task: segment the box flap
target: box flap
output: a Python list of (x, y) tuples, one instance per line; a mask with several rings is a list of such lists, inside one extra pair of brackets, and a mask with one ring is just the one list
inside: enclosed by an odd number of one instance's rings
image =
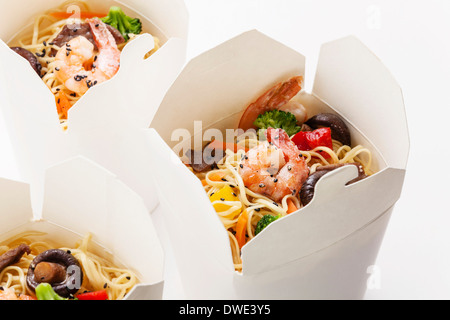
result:
[(50, 168), (46, 173), (45, 186), (45, 194), (43, 210), (43, 218), (58, 225), (68, 227), (73, 231), (81, 235), (91, 233), (106, 248), (146, 278), (141, 279), (147, 283), (155, 283), (163, 280), (163, 253), (148, 211), (142, 199), (112, 174), (97, 164), (82, 157), (76, 157)]
[(14, 229), (23, 224), (33, 219), (33, 216), (30, 198), (30, 189), (29, 185), (24, 183), (0, 178), (0, 225), (3, 231), (4, 232), (8, 230)]
[[(238, 118), (243, 112), (243, 106), (254, 98), (273, 86), (273, 82), (284, 80), (288, 77), (305, 74), (305, 57), (299, 53), (255, 30), (244, 33), (189, 61), (172, 86), (162, 102), (151, 125), (172, 148), (178, 141), (171, 141), (174, 130), (180, 128), (189, 130), (192, 136), (202, 132), (194, 131), (194, 120), (202, 121), (204, 129), (215, 126), (220, 121), (222, 126), (231, 129), (236, 129)], [(283, 57), (283, 59), (274, 59), (274, 57)], [(225, 113), (217, 110), (227, 110)], [(188, 119), (186, 113), (190, 114)]]
[(405, 169), (409, 152), (409, 139), (407, 123), (402, 93), (401, 89), (391, 74), (378, 58), (363, 44), (355, 37), (351, 36), (324, 44), (321, 48), (314, 85), (312, 93), (330, 105), (350, 123), (354, 125), (366, 135), (380, 151), (390, 167)]
[[(347, 166), (334, 171), (320, 179), (316, 185), (314, 198), (309, 204), (300, 210), (272, 223), (242, 248), (243, 275), (252, 275), (271, 270), (307, 256), (334, 244), (342, 240), (373, 222), (382, 214), (395, 204), (401, 194), (405, 171), (400, 169), (388, 168), (363, 181), (347, 186), (345, 184), (358, 176), (357, 168), (353, 166)], [(262, 257), (271, 257), (262, 262)]]

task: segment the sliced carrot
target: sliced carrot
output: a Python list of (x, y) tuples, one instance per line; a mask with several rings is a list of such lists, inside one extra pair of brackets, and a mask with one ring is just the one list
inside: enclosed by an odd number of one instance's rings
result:
[(61, 91), (60, 91), (56, 94), (55, 98), (57, 106), (57, 111), (60, 117), (60, 119), (67, 119), (67, 115), (68, 111), (71, 107), (71, 104), (69, 100), (65, 94)]
[(298, 210), (298, 209), (294, 203), (292, 199), (288, 198), (287, 201), (288, 208), (287, 210), (287, 214), (293, 213), (294, 212)]
[(244, 150), (246, 153), (248, 150), (248, 148), (241, 146), (238, 145), (234, 143), (228, 143), (216, 140), (214, 140), (209, 144), (208, 144), (207, 148), (215, 150), (230, 150), (234, 152), (236, 152), (239, 150)]
[(220, 181), (224, 178), (226, 174), (224, 172), (218, 171), (219, 172), (214, 172), (210, 174), (209, 179), (212, 181)]
[(108, 15), (103, 13), (85, 12), (78, 12), (72, 11), (74, 12), (54, 12), (50, 13), (51, 16), (58, 19), (81, 18), (79, 19), (99, 18), (105, 17)]
[(202, 180), (201, 181), (203, 186), (206, 186), (207, 185), (207, 181), (204, 179)]
[(236, 237), (239, 247), (242, 248), (245, 244), (247, 240), (246, 237), (246, 233), (248, 218), (247, 210), (244, 210), (239, 217), (237, 222), (236, 229)]

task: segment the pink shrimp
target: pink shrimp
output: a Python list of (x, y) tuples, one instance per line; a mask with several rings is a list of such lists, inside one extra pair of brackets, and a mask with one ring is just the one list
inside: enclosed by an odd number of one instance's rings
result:
[(239, 127), (244, 130), (255, 128), (254, 122), (259, 115), (271, 110), (282, 108), (285, 105), (295, 96), (300, 92), (303, 79), (301, 76), (295, 76), (284, 82), (279, 83), (266, 92), (254, 102), (249, 105), (244, 112), (240, 120)]
[(309, 169), (299, 150), (284, 130), (270, 128), (266, 130), (267, 141), (248, 151), (241, 162), (239, 172), (243, 180), (245, 186), (255, 193), (261, 194), (279, 203), (285, 196), (290, 195), (296, 196), (309, 175)]
[(70, 90), (78, 94), (82, 95), (92, 86), (110, 79), (117, 73), (120, 65), (120, 51), (113, 36), (103, 22), (97, 19), (88, 19), (88, 20), (98, 51), (96, 55), (93, 44), (86, 38), (82, 36), (77, 37), (68, 42), (64, 47), (60, 49), (56, 55), (55, 62), (56, 77)]

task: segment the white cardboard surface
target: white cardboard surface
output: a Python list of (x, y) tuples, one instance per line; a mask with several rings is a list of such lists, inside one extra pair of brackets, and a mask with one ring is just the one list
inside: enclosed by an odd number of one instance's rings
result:
[[(228, 236), (216, 215), (198, 179), (194, 177), (171, 150), (179, 142), (170, 140), (174, 129), (185, 128), (194, 136), (202, 133), (192, 125), (195, 120), (203, 121), (203, 128), (235, 129), (241, 113), (248, 104), (278, 81), (293, 75), (303, 75), (305, 57), (256, 31), (249, 31), (205, 53), (188, 63), (166, 95), (147, 133), (149, 144), (158, 156), (152, 158), (152, 166), (158, 187), (167, 227), (173, 241), (173, 249), (187, 296), (194, 299), (225, 298), (251, 299), (256, 297), (266, 299), (289, 298), (362, 298), (366, 287), (366, 270), (374, 261), (393, 207), (400, 194), (403, 182), (408, 148), (403, 103), (398, 94), (400, 90), (378, 60), (368, 59), (374, 55), (354, 38), (347, 42), (338, 40), (334, 43), (341, 51), (338, 57), (357, 53), (358, 59), (336, 59), (341, 69), (355, 72), (360, 68), (363, 75), (369, 70), (376, 70), (369, 83), (357, 76), (353, 85), (348, 76), (344, 82), (316, 82), (314, 94), (303, 93), (302, 100), (322, 105), (314, 108), (342, 114), (341, 109), (332, 109), (324, 103), (348, 95), (355, 97), (355, 101), (363, 101), (365, 93), (377, 87), (366, 88), (365, 84), (384, 83), (383, 98), (368, 105), (358, 103), (346, 105), (345, 114), (359, 113), (349, 121), (355, 142), (363, 144), (373, 151), (378, 174), (345, 188), (345, 184), (356, 176), (354, 168), (349, 167), (336, 170), (318, 183), (314, 200), (305, 208), (273, 223), (243, 248), (243, 274), (234, 273)], [(389, 124), (399, 123), (396, 133), (406, 145), (394, 150), (384, 148), (387, 144), (375, 145), (380, 138), (377, 130), (362, 131), (358, 124), (368, 125), (371, 114), (364, 111), (367, 106), (377, 106), (379, 114), (378, 122), (372, 124), (379, 130), (385, 109), (390, 118)], [(325, 44), (317, 72), (317, 79), (323, 79), (324, 75), (335, 71)], [(328, 61), (330, 69), (323, 67), (322, 58)], [(358, 86), (364, 86), (365, 90), (353, 91)], [(317, 93), (324, 91), (328, 100)], [(370, 99), (376, 99), (377, 94), (371, 94)], [(389, 153), (387, 158), (380, 150)], [(170, 174), (174, 179), (166, 178)]]
[[(152, 20), (143, 20), (164, 42), (161, 49), (144, 61), (143, 56), (154, 47), (153, 37), (145, 33), (128, 44), (122, 53), (120, 70), (113, 79), (92, 88), (69, 111), (69, 132), (63, 132), (60, 126), (53, 95), (29, 66), (28, 62), (10, 50), (5, 42), (26, 25), (34, 15), (40, 13), (62, 2), (54, 0), (49, 2), (44, 9), (41, 3), (37, 6), (35, 1), (26, 1), (30, 5), (14, 6), (3, 3), (4, 8), (13, 7), (13, 11), (21, 8), (20, 14), (7, 16), (4, 24), (9, 26), (1, 31), (0, 52), (1, 63), (0, 92), (2, 100), (1, 108), (4, 114), (23, 180), (31, 184), (34, 210), (41, 211), (44, 172), (47, 168), (66, 159), (81, 154), (98, 163), (116, 174), (143, 198), (150, 211), (158, 202), (145, 166), (151, 153), (145, 148), (139, 130), (148, 126), (167, 89), (172, 83), (184, 63), (187, 37), (187, 15), (184, 2), (177, 0), (160, 2), (156, 1), (94, 1), (95, 7), (102, 7), (106, 12), (111, 4), (118, 4), (122, 7), (129, 7), (140, 13), (141, 19), (147, 17)], [(7, 21), (14, 20), (10, 25)]]
[[(46, 231), (50, 240), (62, 241), (69, 246), (82, 238), (90, 232), (93, 236), (93, 241), (102, 247), (105, 252), (111, 255), (113, 262), (126, 266), (136, 272), (140, 280), (140, 284), (134, 288), (126, 298), (135, 299), (161, 299), (163, 290), (163, 252), (150, 216), (142, 199), (112, 174), (93, 162), (82, 157), (75, 157), (47, 170), (45, 182), (45, 198), (42, 216), (33, 215), (28, 189), (26, 184), (0, 179), (0, 188), (8, 188), (8, 197), (1, 200), (0, 221), (0, 232), (5, 239), (24, 231)], [(68, 243), (61, 239), (68, 239)]]

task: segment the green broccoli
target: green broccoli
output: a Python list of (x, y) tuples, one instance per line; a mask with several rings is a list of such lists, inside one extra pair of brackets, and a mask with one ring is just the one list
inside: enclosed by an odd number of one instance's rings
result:
[(123, 12), (121, 8), (113, 5), (110, 9), (109, 14), (105, 17), (101, 19), (105, 23), (117, 29), (122, 35), (127, 42), (130, 39), (128, 34), (140, 34), (142, 31), (142, 25), (141, 21), (137, 18), (132, 18), (128, 16)]
[(280, 128), (284, 130), (290, 136), (294, 135), (300, 131), (301, 127), (297, 125), (297, 121), (295, 115), (289, 112), (278, 110), (270, 110), (258, 116), (254, 123), (256, 127), (262, 130), (268, 129), (270, 127), (276, 129)]
[(55, 292), (50, 284), (46, 283), (40, 283), (36, 288), (35, 290), (36, 296), (38, 300), (69, 300), (66, 298), (64, 298), (60, 296)]
[(255, 231), (255, 235), (257, 235), (259, 233), (271, 223), (276, 220), (280, 218), (280, 216), (275, 216), (270, 214), (266, 214), (261, 218), (257, 224)]

